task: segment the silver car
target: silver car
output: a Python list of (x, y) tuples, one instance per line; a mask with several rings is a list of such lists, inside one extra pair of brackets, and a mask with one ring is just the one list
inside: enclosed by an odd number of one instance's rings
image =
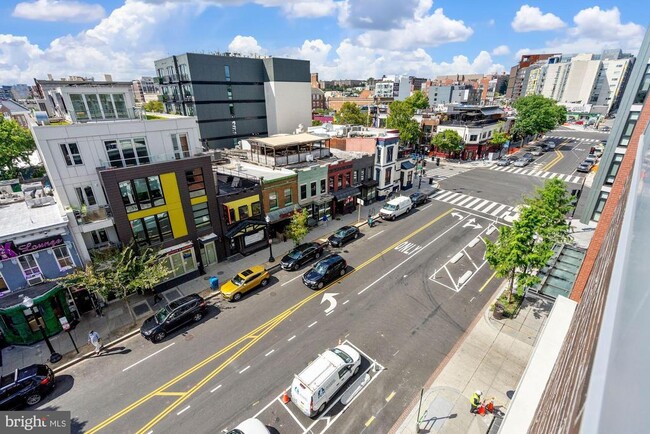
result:
[(522, 157), (523, 158), (520, 158), (516, 161), (515, 161), (513, 165), (516, 167), (524, 167), (528, 165), (530, 161), (528, 160), (530, 159), (526, 158)]

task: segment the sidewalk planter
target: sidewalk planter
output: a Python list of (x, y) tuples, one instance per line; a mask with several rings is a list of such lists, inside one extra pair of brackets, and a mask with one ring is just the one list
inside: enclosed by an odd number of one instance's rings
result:
[(511, 301), (509, 304), (507, 301), (507, 296), (505, 293), (500, 296), (495, 305), (495, 318), (497, 318), (496, 315), (497, 307), (500, 306), (502, 310), (501, 311), (502, 318), (515, 318), (518, 312), (524, 299), (523, 295), (520, 296), (519, 294), (515, 293), (512, 294)]

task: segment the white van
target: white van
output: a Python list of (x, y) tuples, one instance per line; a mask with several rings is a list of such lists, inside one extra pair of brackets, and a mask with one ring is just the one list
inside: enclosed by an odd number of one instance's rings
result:
[(299, 374), (295, 376), (291, 388), (291, 399), (306, 416), (314, 417), (323, 411), (329, 401), (344, 384), (359, 371), (361, 358), (359, 352), (348, 345), (341, 345), (323, 352)]
[(401, 215), (410, 211), (413, 206), (411, 199), (407, 196), (401, 196), (387, 202), (382, 208), (379, 213), (382, 218), (388, 220), (394, 220)]

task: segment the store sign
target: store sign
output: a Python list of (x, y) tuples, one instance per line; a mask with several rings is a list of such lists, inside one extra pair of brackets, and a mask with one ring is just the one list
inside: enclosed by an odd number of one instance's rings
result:
[(64, 244), (63, 238), (59, 235), (50, 237), (31, 242), (16, 245), (12, 242), (8, 242), (0, 244), (0, 260), (4, 260), (16, 257), (22, 255), (59, 246)]
[(263, 240), (265, 231), (262, 230), (258, 231), (259, 232), (244, 237), (244, 245), (247, 246), (251, 245), (260, 241)]

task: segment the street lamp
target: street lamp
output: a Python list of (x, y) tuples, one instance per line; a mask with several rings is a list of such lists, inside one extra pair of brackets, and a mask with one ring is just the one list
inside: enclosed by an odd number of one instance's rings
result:
[(274, 262), (275, 258), (273, 257), (272, 246), (272, 239), (270, 233), (270, 217), (266, 214), (265, 219), (267, 227), (267, 232), (269, 248), (269, 252), (270, 256), (269, 257), (268, 262)]
[(45, 331), (38, 318), (38, 316), (34, 307), (34, 303), (33, 299), (25, 295), (24, 294), (22, 303), (26, 308), (30, 310), (35, 319), (41, 333), (51, 354), (49, 359), (50, 363), (55, 363), (59, 362), (62, 358), (61, 354), (57, 353), (56, 352), (53, 347), (47, 336)]

